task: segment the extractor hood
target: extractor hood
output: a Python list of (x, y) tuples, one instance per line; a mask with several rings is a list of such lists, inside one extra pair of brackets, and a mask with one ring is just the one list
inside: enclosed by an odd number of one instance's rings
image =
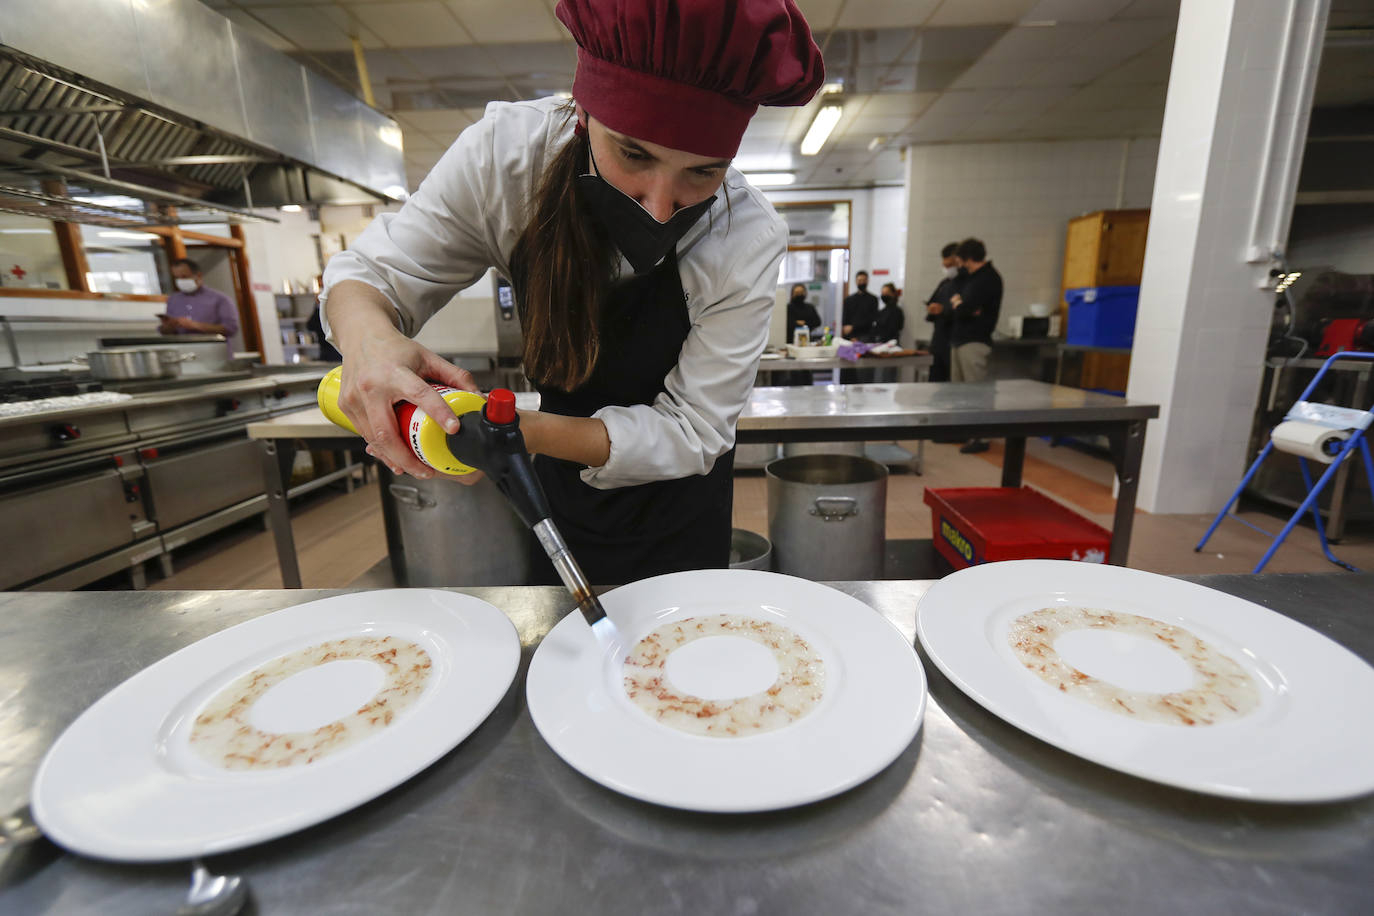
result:
[(288, 204), (376, 202), (404, 198), (405, 179), (400, 129), (392, 119), (250, 35), (217, 12), (193, 0), (0, 0), (0, 210), (107, 225), (162, 224), (256, 218), (249, 208)]

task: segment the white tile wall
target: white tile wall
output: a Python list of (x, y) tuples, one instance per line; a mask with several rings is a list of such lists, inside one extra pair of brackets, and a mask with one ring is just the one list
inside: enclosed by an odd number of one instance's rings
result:
[[(1276, 47), (1291, 5), (1305, 10), (1321, 0), (1182, 0), (1152, 202), (1152, 216), (1136, 331), (1138, 353), (1178, 353), (1175, 363), (1133, 360), (1128, 397), (1161, 404), (1161, 419), (1149, 428), (1140, 494), (1140, 505), (1153, 512), (1214, 512), (1235, 487), (1248, 459), (1246, 447), (1261, 377), (1262, 356), (1272, 309), (1272, 295), (1259, 288), (1268, 266), (1246, 262), (1256, 204), (1264, 185), (1263, 162), (1271, 133), (1279, 137), (1299, 113), (1290, 110), (1270, 121), (1271, 102), (1282, 81), (1276, 69)], [(1283, 165), (1281, 152), (1270, 155), (1271, 168)]]
[(939, 250), (945, 243), (971, 236), (983, 239), (1005, 283), (1002, 318), (1024, 314), (1030, 302), (1056, 303), (1059, 295), (1066, 229), (1069, 219), (1100, 209), (1149, 207), (1158, 144), (1154, 139), (931, 145), (908, 148), (907, 278), (909, 290), (933, 288), (940, 275)]

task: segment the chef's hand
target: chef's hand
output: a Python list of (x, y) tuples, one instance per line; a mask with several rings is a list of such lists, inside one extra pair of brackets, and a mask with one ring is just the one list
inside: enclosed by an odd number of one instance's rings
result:
[(939, 303), (930, 303), (927, 307), (927, 311), (929, 315), (940, 315), (943, 310), (943, 306)]
[(963, 303), (962, 297), (958, 294), (954, 294), (950, 299), (951, 305), (957, 308), (959, 306)]
[(160, 322), (159, 332), (163, 334), (174, 334), (187, 327), (189, 319), (184, 317), (167, 315), (158, 315)]
[[(437, 473), (418, 459), (405, 442), (398, 427), (394, 405), (403, 401), (414, 404), (449, 431), (457, 431), (459, 423), (449, 406), (425, 379), (464, 390), (476, 391), (477, 387), (470, 373), (458, 368), (388, 325), (384, 328), (376, 327), (343, 340), (343, 367), (339, 405), (368, 443), (367, 452), (387, 464), (394, 474), (407, 473), (422, 479), (431, 479)], [(481, 475), (472, 474), (452, 478), (468, 485), (476, 483)]]

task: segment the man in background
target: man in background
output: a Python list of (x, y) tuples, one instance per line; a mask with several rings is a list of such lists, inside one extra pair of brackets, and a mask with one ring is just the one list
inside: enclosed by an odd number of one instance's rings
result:
[(165, 335), (197, 333), (208, 334), (222, 334), (229, 340), (238, 330), (237, 310), (233, 302), (223, 293), (205, 286), (199, 266), (187, 257), (172, 262), (171, 273), (177, 289), (168, 296), (166, 313), (160, 316), (160, 332)]
[[(806, 327), (809, 336), (817, 333), (821, 325), (821, 319), (815, 306), (806, 300), (807, 289), (805, 285), (799, 283), (792, 286), (786, 312), (787, 316), (787, 343), (793, 342), (798, 327)], [(812, 385), (814, 380), (812, 371), (806, 370), (794, 370), (786, 374), (786, 384), (795, 386)], [(813, 336), (812, 343), (820, 343)]]
[(882, 286), (878, 306), (878, 312), (875, 318), (872, 341), (880, 343), (899, 339), (905, 323), (903, 310), (899, 303), (899, 292), (893, 283), (886, 283)]
[(841, 331), (845, 339), (866, 340), (872, 334), (878, 313), (879, 298), (868, 292), (868, 272), (861, 270), (854, 275), (857, 291), (844, 299), (842, 310)]
[[(856, 292), (845, 298), (843, 302), (841, 316), (841, 330), (843, 338), (860, 341), (871, 341), (877, 320), (879, 299), (868, 291), (868, 272), (861, 270), (855, 274)], [(874, 377), (874, 370), (841, 369), (840, 374), (841, 383), (854, 383), (872, 381)]]
[[(961, 242), (955, 252), (959, 265), (968, 273), (949, 300), (954, 309), (951, 331), (951, 380), (955, 382), (976, 382), (986, 379), (993, 331), (997, 325), (1003, 291), (1003, 280), (988, 258), (985, 243), (975, 238), (968, 238)], [(985, 440), (972, 439), (959, 449), (966, 454), (988, 451), (989, 445)]]
[(956, 253), (959, 246), (957, 242), (950, 242), (941, 249), (942, 278), (926, 301), (926, 320), (932, 324), (930, 350), (933, 360), (929, 376), (930, 381), (949, 381), (951, 377), (951, 350), (950, 335), (953, 319), (953, 307), (949, 302), (964, 274), (959, 266)]

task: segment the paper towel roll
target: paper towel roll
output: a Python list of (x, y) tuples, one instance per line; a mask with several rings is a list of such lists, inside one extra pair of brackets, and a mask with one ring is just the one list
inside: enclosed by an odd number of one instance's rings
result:
[(1271, 435), (1276, 450), (1330, 464), (1342, 447), (1342, 443), (1351, 436), (1349, 431), (1337, 430), (1316, 424), (1297, 421), (1285, 421), (1276, 426)]

